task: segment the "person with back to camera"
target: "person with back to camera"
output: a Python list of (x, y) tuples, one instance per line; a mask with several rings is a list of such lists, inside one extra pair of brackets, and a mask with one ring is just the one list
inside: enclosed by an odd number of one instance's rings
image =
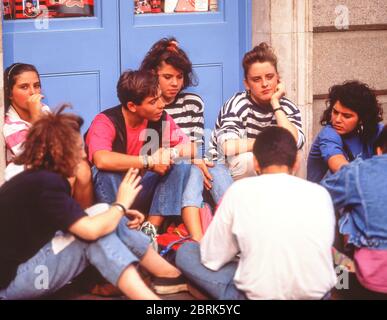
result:
[(387, 190), (386, 186), (387, 176), (387, 126), (384, 126), (375, 143), (375, 155), (365, 160), (360, 157), (349, 164), (344, 166), (338, 171), (322, 180), (321, 185), (327, 189), (331, 195), (335, 208), (341, 212), (339, 223), (340, 232), (348, 237), (347, 246), (354, 250), (353, 256), (356, 267), (355, 276), (362, 287), (354, 292), (360, 299), (387, 299), (387, 217), (386, 213), (387, 201)]
[(219, 299), (320, 299), (328, 297), (336, 281), (336, 276), (333, 266), (331, 247), (333, 242), (335, 220), (332, 201), (328, 193), (323, 187), (294, 176), (299, 164), (296, 142), (293, 135), (287, 129), (275, 126), (264, 128), (257, 137), (253, 146), (254, 161), (258, 176), (250, 177), (234, 182), (226, 192), (208, 229), (200, 243), (184, 243), (177, 252), (176, 264), (190, 282), (200, 291), (212, 298)]
[[(94, 265), (108, 281), (117, 286), (130, 299), (159, 299), (143, 281), (137, 271), (138, 264), (154, 275), (153, 285), (155, 292), (178, 292), (186, 289), (180, 272), (157, 254), (149, 244), (148, 238), (142, 233), (135, 230), (145, 218), (139, 211), (129, 209), (140, 190), (138, 170), (129, 169), (119, 187), (114, 203), (110, 206), (99, 204), (84, 211), (70, 194), (69, 177), (73, 176), (85, 154), (80, 129), (83, 120), (70, 113), (63, 114), (64, 106), (57, 112), (44, 115), (32, 125), (26, 137), (23, 151), (15, 159), (15, 163), (24, 165), (26, 170), (4, 183), (0, 189), (0, 299), (35, 299), (52, 294), (72, 280), (90, 264)], [(58, 230), (75, 236), (67, 235), (66, 241), (57, 242), (55, 235)]]

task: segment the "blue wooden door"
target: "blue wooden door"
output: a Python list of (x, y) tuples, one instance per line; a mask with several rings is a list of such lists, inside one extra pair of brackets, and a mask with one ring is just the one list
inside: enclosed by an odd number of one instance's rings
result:
[(219, 109), (224, 101), (240, 88), (242, 83), (241, 58), (250, 46), (251, 30), (250, 22), (251, 0), (218, 0), (218, 12), (192, 13), (155, 14), (134, 15), (134, 0), (94, 0), (94, 17), (86, 17), (51, 19), (47, 21), (29, 20), (3, 21), (4, 67), (14, 62), (24, 62), (36, 65), (41, 74), (43, 90), (45, 97), (44, 102), (52, 108), (63, 102), (71, 102), (75, 111), (85, 119), (84, 131), (98, 112), (116, 104), (116, 85), (120, 72), (128, 68), (137, 69), (144, 55), (155, 41), (166, 36), (175, 36), (191, 58), (199, 81), (199, 86), (188, 90), (198, 93), (206, 103), (205, 116), (207, 128), (212, 128)]
[(41, 74), (42, 88), (45, 97), (44, 102), (52, 108), (63, 102), (71, 102), (75, 111), (85, 119), (84, 131), (95, 115), (103, 109), (116, 103), (116, 92), (115, 85), (120, 73), (119, 30), (119, 17), (118, 0), (94, 0), (94, 17), (61, 18), (44, 20), (42, 19), (3, 21), (3, 32), (4, 66), (8, 66), (14, 62), (23, 62), (35, 64)]
[(120, 11), (121, 27), (121, 64), (123, 70), (128, 68), (137, 69), (142, 59), (153, 43), (163, 37), (175, 36), (192, 61), (200, 84), (196, 87), (187, 90), (198, 93), (204, 100), (205, 104), (205, 127), (213, 128), (217, 114), (224, 101), (241, 88), (242, 83), (241, 62), (243, 55), (251, 45), (251, 0), (218, 0), (218, 12), (158, 14), (133, 15), (133, 0), (120, 0), (121, 7)]

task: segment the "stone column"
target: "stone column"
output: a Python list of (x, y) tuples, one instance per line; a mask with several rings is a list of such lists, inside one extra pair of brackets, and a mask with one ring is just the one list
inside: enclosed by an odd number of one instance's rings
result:
[(313, 96), (312, 79), (313, 35), (312, 10), (312, 0), (253, 0), (253, 46), (263, 41), (269, 41), (274, 48), (279, 60), (279, 73), (286, 86), (288, 97), (299, 106), (302, 116), (303, 124), (303, 128), (306, 138), (306, 143), (303, 149), (303, 161), (299, 175), (305, 177), (306, 169), (306, 156), (312, 141), (312, 132), (313, 114), (312, 110)]

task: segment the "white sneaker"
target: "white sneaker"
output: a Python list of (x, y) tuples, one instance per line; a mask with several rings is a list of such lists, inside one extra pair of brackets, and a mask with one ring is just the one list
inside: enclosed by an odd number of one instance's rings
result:
[(157, 236), (157, 232), (156, 228), (153, 224), (148, 221), (146, 221), (141, 225), (140, 230), (140, 231), (147, 235), (150, 239), (150, 243), (157, 253), (158, 251)]

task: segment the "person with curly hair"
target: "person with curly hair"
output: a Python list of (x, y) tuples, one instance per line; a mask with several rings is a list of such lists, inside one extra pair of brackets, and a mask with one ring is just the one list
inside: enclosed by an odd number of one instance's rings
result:
[[(15, 166), (12, 160), (22, 152), (25, 139), (31, 126), (43, 115), (50, 112), (49, 107), (41, 102), (44, 96), (42, 95), (40, 76), (35, 66), (23, 63), (14, 63), (5, 70), (4, 75), (4, 88), (5, 122), (3, 128), (3, 133), (6, 145), (6, 153), (7, 167), (5, 172), (6, 180), (23, 170), (23, 166)], [(71, 180), (72, 188), (72, 193), (75, 198), (81, 205), (85, 209), (93, 204), (93, 189), (91, 171), (87, 161), (82, 160), (75, 175)]]
[(76, 115), (62, 113), (64, 106), (57, 112), (44, 115), (32, 125), (26, 137), (22, 153), (14, 159), (15, 163), (24, 165), (27, 169), (6, 182), (0, 189), (0, 299), (35, 299), (52, 294), (77, 276), (91, 263), (107, 280), (118, 287), (130, 299), (158, 299), (157, 295), (143, 282), (137, 270), (138, 263), (154, 275), (154, 290), (174, 289), (175, 292), (186, 289), (179, 271), (159, 256), (150, 245), (147, 237), (136, 229), (144, 221), (144, 216), (136, 210), (129, 210), (141, 188), (137, 170), (133, 169), (128, 170), (119, 187), (115, 201), (110, 207), (105, 204), (99, 204), (84, 211), (71, 195), (68, 178), (74, 176), (81, 161), (85, 156), (80, 128), (83, 121)]
[(189, 138), (191, 142), (196, 143), (201, 153), (197, 155), (194, 161), (195, 166), (191, 166), (190, 176), (188, 180), (183, 194), (182, 207), (182, 219), (193, 239), (199, 241), (203, 235), (199, 211), (203, 204), (203, 189), (209, 192), (215, 204), (218, 203), (229, 186), (233, 181), (227, 168), (223, 165), (218, 165), (203, 158), (205, 146), (204, 135), (204, 103), (202, 99), (199, 95), (184, 91), (190, 86), (197, 85), (197, 80), (194, 74), (191, 61), (184, 50), (180, 47), (175, 37), (162, 38), (153, 45), (146, 55), (141, 65), (141, 69), (150, 70), (158, 75), (159, 82), (163, 100), (165, 104), (164, 109), (174, 120), (176, 123)]
[(332, 86), (329, 90), (329, 94), (327, 102), (327, 107), (323, 114), (320, 122), (323, 127), (314, 141), (308, 156), (307, 169), (307, 179), (314, 182), (320, 182), (327, 172), (334, 173), (338, 171), (343, 166), (357, 158), (367, 159), (372, 157), (375, 153), (374, 147), (374, 143), (383, 128), (382, 119), (382, 115), (383, 111), (375, 95), (368, 85), (359, 81), (347, 81), (342, 84)]

